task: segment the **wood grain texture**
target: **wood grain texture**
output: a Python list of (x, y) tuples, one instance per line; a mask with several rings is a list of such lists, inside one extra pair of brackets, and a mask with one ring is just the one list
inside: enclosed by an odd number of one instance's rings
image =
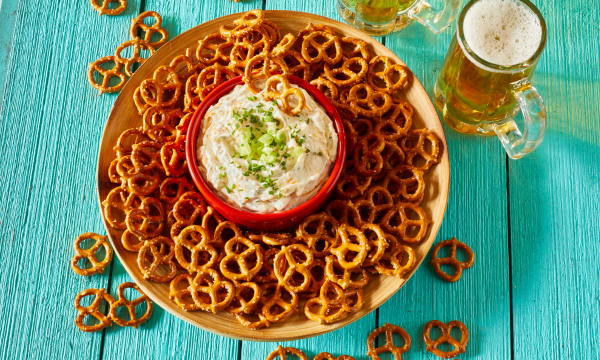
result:
[(515, 354), (515, 359), (530, 357), (533, 353), (537, 359), (598, 359), (600, 355), (600, 280), (600, 265), (597, 255), (600, 249), (600, 104), (599, 46), (600, 28), (584, 19), (597, 17), (600, 13), (597, 6), (590, 7), (588, 2), (580, 0), (569, 1), (568, 5), (535, 0), (547, 22), (549, 33), (548, 45), (537, 68), (534, 83), (545, 100), (549, 115), (549, 122), (544, 141), (535, 152), (519, 161), (509, 161), (510, 219), (511, 228)]

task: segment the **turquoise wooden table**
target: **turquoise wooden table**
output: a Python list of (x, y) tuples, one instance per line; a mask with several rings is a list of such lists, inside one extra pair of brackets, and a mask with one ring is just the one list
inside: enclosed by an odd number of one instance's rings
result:
[[(368, 333), (386, 321), (405, 327), (414, 343), (404, 359), (435, 359), (425, 351), (422, 336), (423, 325), (430, 320), (461, 320), (469, 327), (471, 338), (464, 359), (596, 359), (600, 357), (600, 121), (600, 25), (600, 8), (585, 0), (535, 1), (548, 22), (549, 41), (534, 80), (549, 109), (549, 126), (544, 142), (533, 154), (517, 161), (509, 160), (497, 139), (465, 137), (445, 128), (452, 169), (450, 200), (437, 242), (455, 236), (471, 245), (476, 255), (475, 265), (455, 284), (444, 283), (425, 262), (406, 286), (375, 312), (336, 332), (287, 344), (304, 350), (310, 358), (320, 351), (366, 359)], [(99, 96), (86, 80), (87, 63), (111, 53), (127, 37), (130, 19), (146, 9), (161, 12), (166, 30), (173, 36), (209, 19), (254, 8), (301, 10), (339, 19), (332, 0), (258, 0), (235, 3), (224, 0), (130, 0), (126, 12), (118, 16), (98, 16), (87, 0), (2, 0), (0, 15), (0, 146), (3, 156), (0, 175), (0, 359), (263, 359), (277, 344), (245, 342), (220, 337), (193, 327), (156, 307), (152, 319), (136, 330), (115, 325), (99, 333), (83, 333), (72, 323), (77, 314), (72, 304), (76, 293), (86, 288), (106, 288), (115, 295), (117, 285), (130, 279), (116, 258), (105, 274), (84, 278), (74, 274), (69, 265), (74, 237), (86, 231), (104, 233), (95, 191), (96, 158), (103, 127), (116, 94)], [(437, 37), (415, 23), (398, 35), (380, 39), (406, 63), (431, 93), (455, 27)]]

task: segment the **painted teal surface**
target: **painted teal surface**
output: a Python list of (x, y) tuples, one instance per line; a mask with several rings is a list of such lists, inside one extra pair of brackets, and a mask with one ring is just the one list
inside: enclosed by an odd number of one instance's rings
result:
[[(545, 140), (537, 151), (520, 161), (508, 161), (497, 140), (466, 137), (447, 131), (452, 172), (451, 191), (445, 220), (437, 241), (455, 236), (473, 247), (476, 255), (475, 265), (456, 284), (443, 283), (425, 263), (406, 286), (377, 311), (359, 321), (333, 333), (292, 343), (311, 356), (323, 351), (366, 359), (366, 336), (374, 327), (388, 321), (406, 328), (414, 342), (405, 359), (435, 359), (425, 351), (421, 337), (423, 325), (431, 319), (465, 321), (471, 332), (471, 340), (463, 359), (598, 359), (600, 355), (600, 200), (600, 29), (597, 23), (600, 11), (591, 1), (577, 0), (555, 2), (536, 0), (548, 24), (550, 38), (536, 74), (535, 84), (544, 97), (551, 118)], [(115, 95), (98, 96), (84, 78), (88, 62), (109, 54), (128, 36), (129, 20), (143, 10), (156, 10), (163, 15), (165, 28), (174, 36), (200, 23), (227, 14), (258, 8), (307, 11), (338, 19), (333, 0), (258, 0), (235, 3), (224, 0), (130, 0), (126, 12), (116, 17), (98, 16), (86, 1), (2, 0), (0, 11), (0, 147), (4, 159), (0, 168), (0, 359), (263, 359), (277, 344), (235, 341), (201, 331), (157, 308), (151, 320), (136, 330), (114, 326), (101, 333), (81, 333), (72, 322), (77, 313), (71, 303), (78, 292), (87, 287), (107, 287), (114, 295), (118, 284), (130, 280), (118, 260), (102, 275), (82, 279), (68, 267), (73, 239), (83, 231), (103, 232), (95, 196), (95, 163), (102, 129)], [(399, 35), (381, 39), (408, 64), (430, 94), (454, 29), (436, 37), (414, 23)]]

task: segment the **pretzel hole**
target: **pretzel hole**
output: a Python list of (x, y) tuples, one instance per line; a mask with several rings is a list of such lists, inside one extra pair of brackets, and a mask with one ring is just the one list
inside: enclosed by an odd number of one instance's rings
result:
[(362, 205), (357, 209), (360, 216), (361, 220), (365, 222), (369, 222), (370, 217), (373, 210), (370, 205), (365, 204), (363, 205)]
[(394, 210), (394, 212), (390, 218), (389, 219), (387, 225), (388, 225), (393, 228), (395, 228), (399, 226), (402, 222), (399, 212)]
[(452, 265), (446, 264), (441, 264), (440, 267), (443, 272), (449, 276), (454, 276), (456, 272), (456, 267), (455, 269)]
[(238, 263), (233, 259), (231, 259), (225, 263), (225, 266), (228, 271), (234, 274), (240, 275), (241, 274), (241, 270)]
[(392, 336), (394, 344), (396, 347), (400, 348), (404, 346), (406, 342), (400, 333), (392, 332)]
[[(105, 87), (113, 87), (118, 85), (123, 81), (117, 76), (109, 73), (110, 79), (109, 77), (108, 83)], [(115, 67), (116, 63), (113, 61), (108, 61), (98, 65), (106, 71), (109, 71)], [(95, 83), (99, 84), (103, 84), (105, 77), (101, 74), (96, 71), (95, 70), (93, 75)], [(116, 70), (122, 70), (122, 66), (120, 64)]]
[(456, 258), (461, 262), (466, 263), (469, 259), (468, 255), (467, 254), (462, 248), (458, 247), (457, 246), (456, 254)]
[(365, 279), (364, 275), (362, 271), (354, 271), (350, 270), (350, 280), (353, 282), (360, 282), (364, 280)]
[(359, 136), (359, 137), (363, 137), (373, 132), (373, 126), (371, 121), (367, 119), (363, 118), (359, 118), (353, 125), (355, 130)]
[[(83, 323), (86, 326), (92, 327), (101, 324), (101, 322), (95, 317), (90, 314), (89, 314), (83, 318)], [(101, 312), (104, 314), (104, 311)]]

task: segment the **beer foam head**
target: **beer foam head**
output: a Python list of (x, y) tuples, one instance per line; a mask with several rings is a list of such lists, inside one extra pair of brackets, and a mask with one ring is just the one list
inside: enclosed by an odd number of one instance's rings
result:
[(531, 58), (539, 47), (542, 37), (542, 28), (539, 20), (535, 13), (525, 5), (513, 0), (481, 0), (470, 8), (463, 21), (463, 31), (467, 43), (474, 52), (481, 58), (494, 64), (507, 66), (519, 64)]

